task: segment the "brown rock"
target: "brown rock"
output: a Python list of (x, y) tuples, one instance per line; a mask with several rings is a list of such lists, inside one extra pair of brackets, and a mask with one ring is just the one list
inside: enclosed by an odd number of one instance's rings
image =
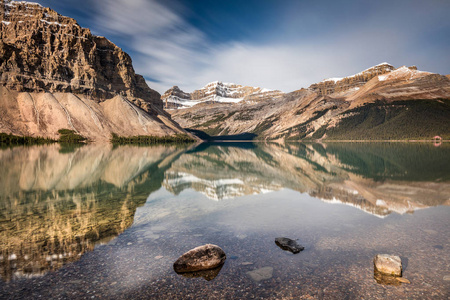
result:
[(402, 283), (410, 284), (411, 283), (408, 279), (400, 277), (396, 277), (396, 280)]
[(402, 275), (402, 269), (401, 258), (398, 256), (386, 254), (379, 254), (375, 256), (374, 261), (374, 268), (379, 272), (387, 275), (400, 276)]
[(223, 265), (226, 259), (226, 255), (224, 251), (218, 246), (210, 244), (207, 244), (202, 246), (197, 247), (185, 253), (180, 257), (176, 261), (173, 266), (175, 272), (179, 273), (199, 271), (212, 269), (217, 267)]

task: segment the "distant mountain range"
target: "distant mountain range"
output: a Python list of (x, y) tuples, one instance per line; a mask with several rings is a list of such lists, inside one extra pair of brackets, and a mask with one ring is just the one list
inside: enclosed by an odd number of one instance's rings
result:
[[(255, 139), (288, 140), (323, 139), (358, 140), (421, 139), (431, 139), (437, 135), (446, 139), (450, 139), (450, 77), (421, 71), (416, 66), (395, 68), (386, 62), (367, 69), (357, 74), (341, 78), (326, 79), (307, 88), (284, 94), (278, 91), (274, 96), (257, 91), (249, 94), (253, 96), (260, 96), (259, 101), (244, 101), (246, 97), (239, 101), (206, 101), (185, 109), (171, 110), (172, 117), (183, 127), (197, 131), (202, 131), (211, 136), (223, 136), (227, 139), (231, 136), (243, 135), (247, 137), (251, 134)], [(253, 88), (247, 88), (250, 92)], [(185, 105), (177, 108), (189, 106)]]
[(232, 83), (227, 83), (215, 81), (207, 84), (202, 88), (191, 93), (187, 93), (179, 89), (179, 86), (174, 86), (163, 94), (161, 98), (166, 109), (181, 108), (187, 108), (199, 104), (224, 103), (257, 102), (272, 99), (276, 99), (284, 94), (280, 91), (257, 87), (252, 87), (239, 85)]

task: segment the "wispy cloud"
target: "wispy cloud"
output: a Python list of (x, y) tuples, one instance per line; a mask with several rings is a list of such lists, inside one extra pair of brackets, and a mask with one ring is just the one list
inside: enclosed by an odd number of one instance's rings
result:
[(129, 47), (136, 53), (133, 57), (134, 65), (137, 72), (148, 78), (152, 78), (151, 87), (163, 92), (173, 85), (191, 81), (193, 70), (201, 69), (209, 50), (209, 44), (204, 34), (183, 19), (183, 12), (188, 10), (179, 4), (170, 8), (155, 0), (110, 0), (105, 9), (100, 9), (97, 18), (97, 26), (101, 31), (122, 36), (129, 41)]
[[(383, 6), (377, 7), (363, 18), (359, 17), (355, 22), (343, 22), (342, 26), (313, 28), (309, 31), (317, 34), (295, 35), (295, 27), (303, 33), (308, 31), (298, 17), (282, 21), (285, 30), (279, 28), (279, 37), (271, 33), (272, 39), (243, 40), (217, 44), (209, 38), (207, 34), (190, 23), (188, 18), (193, 12), (175, 0), (170, 0), (163, 2), (155, 0), (110, 0), (107, 5), (99, 5), (96, 17), (96, 31), (103, 32), (107, 35), (119, 36), (127, 43), (127, 47), (133, 51), (133, 60), (136, 71), (149, 79), (149, 85), (161, 93), (176, 84), (186, 91), (191, 91), (200, 87), (209, 82), (217, 80), (291, 91), (304, 87), (328, 77), (343, 76), (357, 72), (380, 62), (387, 61), (398, 66), (404, 64), (423, 64), (430, 67), (437, 66), (438, 62), (433, 65), (432, 58), (426, 57), (427, 52), (418, 48), (422, 36), (430, 33), (431, 16), (427, 16), (414, 22), (405, 23), (402, 18), (407, 16), (418, 17), (419, 12), (412, 11), (398, 12), (401, 6), (392, 11), (383, 11)], [(319, 26), (320, 16), (304, 16), (306, 20), (316, 19), (315, 24)], [(437, 52), (446, 57), (441, 52), (448, 48), (448, 42)], [(432, 16), (440, 15), (436, 8), (432, 7)], [(245, 17), (237, 14), (236, 18)], [(449, 25), (447, 20), (443, 26)]]

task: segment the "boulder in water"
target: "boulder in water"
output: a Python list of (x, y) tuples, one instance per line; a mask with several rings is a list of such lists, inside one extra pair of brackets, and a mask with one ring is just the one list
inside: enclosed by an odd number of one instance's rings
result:
[(175, 272), (179, 273), (192, 272), (212, 269), (217, 267), (223, 265), (226, 259), (226, 254), (218, 245), (207, 244), (202, 246), (197, 247), (185, 253), (177, 259), (173, 266)]

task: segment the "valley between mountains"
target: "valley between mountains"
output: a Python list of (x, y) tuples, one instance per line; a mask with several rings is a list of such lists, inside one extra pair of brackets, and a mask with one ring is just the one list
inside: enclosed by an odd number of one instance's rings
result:
[(281, 91), (215, 81), (198, 90), (188, 93), (175, 86), (162, 95), (149, 87), (143, 77), (135, 73), (130, 56), (106, 38), (93, 35), (89, 29), (83, 28), (72, 18), (63, 16), (36, 3), (5, 0), (1, 4), (0, 37), (0, 132), (20, 136), (57, 138), (59, 129), (69, 129), (91, 141), (109, 141), (112, 134), (127, 137), (147, 135), (162, 137), (182, 134), (199, 139), (306, 140), (364, 140), (431, 139), (436, 136), (450, 140), (450, 76), (421, 71), (414, 67), (395, 67), (387, 63), (381, 63), (352, 76), (326, 79), (311, 86), (287, 93)]

